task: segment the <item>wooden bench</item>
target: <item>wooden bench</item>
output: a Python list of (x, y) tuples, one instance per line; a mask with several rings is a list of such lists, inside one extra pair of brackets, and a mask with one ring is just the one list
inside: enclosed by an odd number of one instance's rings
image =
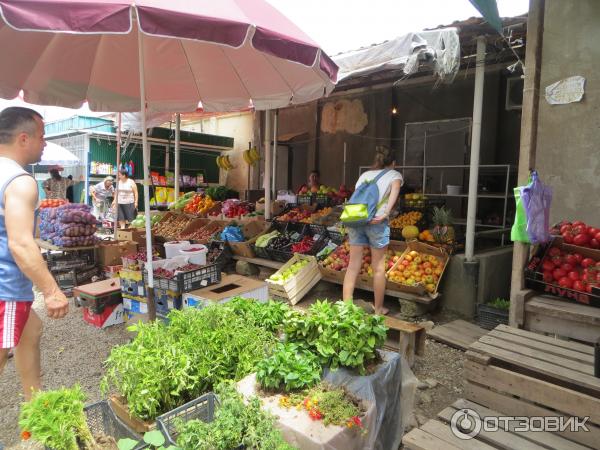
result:
[(499, 431), (481, 431), (471, 439), (467, 440), (461, 439), (454, 434), (450, 425), (455, 414), (462, 418), (465, 410), (472, 410), (465, 412), (469, 417), (473, 417), (473, 422), (486, 417), (499, 417), (505, 414), (464, 399), (459, 399), (450, 406), (439, 413), (437, 419), (430, 420), (418, 428), (414, 429), (404, 436), (403, 441), (404, 449), (411, 450), (495, 450), (499, 449), (508, 450), (589, 450), (594, 447), (585, 446), (572, 441), (556, 433), (536, 431), (515, 432), (516, 423), (506, 423), (499, 421), (500, 427)]
[(470, 346), (466, 356), (464, 375), (466, 380), (465, 395), (467, 399), (509, 416), (544, 416), (589, 417), (587, 424), (589, 431), (575, 433), (564, 431), (557, 434), (569, 441), (600, 450), (600, 379), (593, 376), (593, 346), (556, 339), (527, 331), (500, 325)]
[(386, 316), (385, 321), (385, 325), (389, 328), (388, 333), (388, 339), (393, 339), (396, 331), (398, 334), (397, 341), (399, 346), (387, 345), (383, 346), (389, 348), (403, 355), (411, 368), (414, 364), (415, 360), (415, 354), (420, 356), (424, 355), (426, 332), (424, 328), (417, 324)]

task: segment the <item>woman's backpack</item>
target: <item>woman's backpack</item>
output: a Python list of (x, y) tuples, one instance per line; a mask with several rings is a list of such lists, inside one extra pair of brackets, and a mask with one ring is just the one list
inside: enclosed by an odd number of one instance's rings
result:
[(374, 218), (379, 207), (385, 202), (386, 198), (379, 202), (379, 189), (377, 185), (378, 180), (390, 170), (385, 168), (372, 180), (366, 180), (357, 188), (344, 208), (340, 218), (341, 222), (348, 227), (358, 227), (366, 225)]

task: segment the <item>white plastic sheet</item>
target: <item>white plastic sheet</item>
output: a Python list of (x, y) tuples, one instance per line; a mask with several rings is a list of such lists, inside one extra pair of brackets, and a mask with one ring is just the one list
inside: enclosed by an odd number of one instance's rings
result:
[(338, 82), (346, 78), (358, 75), (363, 75), (384, 69), (403, 69), (404, 74), (409, 75), (418, 71), (420, 64), (425, 64), (429, 65), (442, 82), (451, 83), (459, 69), (460, 61), (460, 47), (459, 36), (456, 28), (447, 28), (437, 30), (409, 33), (392, 40), (358, 50), (344, 53), (332, 58), (339, 67)]

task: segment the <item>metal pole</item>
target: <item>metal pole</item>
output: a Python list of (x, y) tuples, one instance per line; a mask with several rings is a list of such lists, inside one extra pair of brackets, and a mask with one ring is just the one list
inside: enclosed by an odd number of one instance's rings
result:
[(278, 142), (277, 138), (278, 128), (278, 110), (276, 110), (274, 114), (273, 131), (273, 161), (272, 174), (273, 172), (272, 179), (272, 189), (274, 197), (276, 199), (277, 189), (277, 182), (276, 184), (277, 176), (277, 150)]
[(117, 170), (115, 186), (114, 192), (115, 192), (115, 202), (116, 207), (114, 225), (114, 238), (116, 239), (118, 227), (118, 196), (119, 174), (121, 162), (121, 137), (122, 117), (120, 111), (117, 115), (116, 145), (116, 162)]
[(179, 181), (180, 177), (180, 138), (181, 118), (181, 114), (177, 112), (176, 117), (175, 142), (175, 147), (174, 151), (175, 155), (175, 166), (174, 170), (175, 174), (174, 187), (174, 191), (175, 201), (177, 201), (179, 197), (179, 193), (180, 185)]
[(469, 184), (466, 233), (465, 252), (466, 260), (471, 262), (474, 258), (474, 244), (477, 207), (478, 180), (482, 116), (484, 87), (485, 65), (485, 56), (486, 44), (485, 37), (481, 36), (477, 38), (477, 48), (474, 99), (473, 114), (472, 142), (470, 160)]
[(142, 31), (138, 29), (138, 56), (140, 87), (140, 104), (142, 124), (143, 165), (144, 173), (143, 187), (146, 241), (146, 245), (147, 261), (146, 268), (148, 276), (147, 279), (148, 284), (147, 291), (148, 319), (152, 321), (156, 319), (156, 306), (154, 302), (154, 297), (153, 286), (154, 282), (153, 271), (153, 251), (150, 212), (149, 177), (149, 167), (150, 163), (146, 124), (146, 110), (145, 87), (143, 44)]
[(342, 185), (346, 186), (346, 175), (347, 155), (347, 142), (344, 142), (343, 151), (343, 164), (342, 181)]
[(270, 114), (270, 110), (265, 110), (265, 138), (264, 142), (265, 150), (265, 158), (264, 177), (263, 184), (265, 193), (265, 219), (271, 219), (271, 185), (270, 181), (271, 167), (271, 151), (270, 147), (271, 137)]

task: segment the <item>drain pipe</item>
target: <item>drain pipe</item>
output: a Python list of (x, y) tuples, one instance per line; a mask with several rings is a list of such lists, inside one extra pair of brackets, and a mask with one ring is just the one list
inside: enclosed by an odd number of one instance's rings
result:
[(464, 270), (467, 286), (471, 286), (470, 295), (471, 299), (470, 304), (474, 306), (472, 310), (475, 315), (475, 306), (477, 303), (477, 295), (479, 280), (479, 262), (474, 256), (474, 247), (477, 207), (478, 181), (480, 154), (481, 134), (484, 87), (486, 40), (484, 36), (479, 36), (477, 39), (477, 47), (475, 80), (473, 114), (473, 122), (470, 157), (469, 185), (467, 215)]
[(467, 261), (473, 261), (474, 257), (474, 244), (477, 207), (478, 179), (480, 155), (481, 130), (484, 88), (485, 66), (485, 56), (486, 44), (485, 37), (479, 36), (477, 39), (477, 48), (475, 82), (473, 113), (473, 123), (471, 144), (469, 182), (466, 231), (465, 254)]

